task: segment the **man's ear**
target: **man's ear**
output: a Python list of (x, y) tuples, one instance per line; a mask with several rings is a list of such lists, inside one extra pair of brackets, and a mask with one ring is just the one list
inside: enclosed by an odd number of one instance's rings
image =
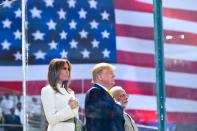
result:
[(99, 81), (102, 80), (102, 76), (103, 75), (99, 74), (98, 73), (97, 78)]

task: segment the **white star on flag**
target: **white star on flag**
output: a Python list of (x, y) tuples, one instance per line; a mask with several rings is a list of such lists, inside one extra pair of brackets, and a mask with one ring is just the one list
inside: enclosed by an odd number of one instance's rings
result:
[(67, 2), (69, 6), (69, 8), (75, 8), (76, 1), (74, 0), (68, 0)]
[(9, 19), (5, 19), (7, 20), (2, 21), (3, 27), (4, 28), (10, 28), (12, 23)]
[(43, 40), (45, 38), (43, 38), (45, 34), (40, 32), (38, 29), (35, 33), (32, 33), (32, 34), (34, 38), (34, 40)]
[(17, 29), (17, 30), (18, 31), (14, 32), (15, 39), (19, 39), (20, 41), (22, 33)]
[(85, 20), (87, 12), (83, 9), (81, 9), (78, 13), (80, 18), (82, 19), (83, 17)]
[(63, 50), (60, 52), (61, 58), (67, 58), (68, 52), (67, 52), (64, 50)]
[(73, 20), (69, 23), (70, 29), (76, 29), (76, 27), (77, 23)]
[(4, 50), (9, 50), (10, 48), (11, 42), (10, 44), (7, 40), (3, 40), (5, 41), (1, 43), (3, 51)]
[(110, 50), (109, 52), (106, 48), (104, 51), (102, 51), (104, 58), (109, 58)]
[(84, 29), (80, 32), (79, 33), (81, 38), (87, 38), (88, 32), (87, 33)]
[(102, 14), (101, 12), (102, 20), (109, 20), (109, 12), (108, 14), (105, 10)]
[(55, 30), (56, 28), (56, 23), (51, 19), (48, 23), (47, 21), (48, 29), (49, 30)]
[(96, 9), (97, 7), (97, 1), (93, 0), (90, 0), (88, 1), (90, 8)]
[(73, 40), (69, 43), (71, 47), (72, 48), (77, 48), (78, 42), (74, 40)]
[(108, 33), (105, 29), (103, 32), (101, 32), (103, 38), (109, 38), (109, 34), (110, 36), (109, 31)]
[(59, 19), (65, 19), (66, 17), (65, 18), (66, 12), (62, 9), (58, 11)]
[(18, 9), (14, 12), (15, 14), (16, 19), (17, 18), (21, 18), (22, 13), (21, 10), (22, 9)]
[(98, 48), (99, 44), (99, 40), (98, 42), (95, 38), (92, 42), (91, 40), (92, 47), (94, 48)]
[(94, 20), (91, 22), (90, 21), (91, 29), (97, 29), (99, 24), (99, 23)]
[(86, 49), (85, 49), (80, 53), (82, 54), (84, 59), (86, 58), (90, 58), (89, 57), (90, 52)]
[(62, 39), (66, 39), (67, 37), (67, 33), (64, 31), (63, 31), (59, 34), (61, 38)]
[(12, 1), (8, 0), (6, 0), (2, 2), (3, 7), (5, 8), (6, 7), (10, 8), (12, 3)]
[(49, 43), (50, 49), (52, 50), (53, 49), (57, 49), (57, 44), (53, 39), (53, 41)]
[(45, 57), (46, 53), (45, 53), (40, 50), (38, 51), (35, 53), (34, 52), (35, 59), (43, 59), (44, 61)]
[(14, 55), (16, 62), (18, 60), (22, 60), (22, 56), (20, 52), (18, 50)]
[(38, 9), (36, 8), (38, 7), (32, 7), (34, 8), (30, 10), (31, 14), (32, 14), (32, 18), (41, 18), (41, 15), (42, 11)]
[(44, 0), (46, 7), (53, 7), (54, 0)]

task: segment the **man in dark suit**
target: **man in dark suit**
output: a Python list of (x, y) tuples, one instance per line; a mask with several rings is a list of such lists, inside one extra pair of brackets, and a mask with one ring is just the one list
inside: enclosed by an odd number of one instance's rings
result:
[(112, 95), (109, 90), (115, 83), (114, 76), (115, 78), (114, 72), (114, 68), (112, 65), (105, 63), (99, 63), (94, 66), (92, 72), (94, 86), (87, 92), (85, 100), (85, 105), (86, 125), (86, 130), (89, 131), (125, 131), (124, 126), (123, 108), (114, 102)]
[[(10, 109), (11, 114), (7, 115), (5, 115), (5, 121), (4, 119), (6, 125), (7, 124), (11, 124), (12, 126), (5, 127), (5, 131), (22, 131), (22, 126), (20, 121), (20, 117), (16, 115), (15, 115), (14, 111), (15, 113), (15, 109), (13, 108)], [(17, 125), (17, 127), (15, 126), (12, 125)]]

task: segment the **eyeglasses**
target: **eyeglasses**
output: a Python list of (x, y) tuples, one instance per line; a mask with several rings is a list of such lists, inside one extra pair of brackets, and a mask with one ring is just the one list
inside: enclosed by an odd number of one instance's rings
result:
[(119, 97), (123, 98), (124, 97), (129, 97), (129, 95), (127, 94), (122, 94), (117, 97)]

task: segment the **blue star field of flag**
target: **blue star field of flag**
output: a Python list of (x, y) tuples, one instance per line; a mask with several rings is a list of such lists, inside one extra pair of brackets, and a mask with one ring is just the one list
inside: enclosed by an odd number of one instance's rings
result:
[[(73, 63), (87, 63), (108, 62), (112, 63), (116, 62), (115, 28), (115, 23), (113, 3), (112, 0), (42, 0), (38, 1), (32, 0), (28, 0), (27, 5), (26, 14), (27, 12), (27, 24), (26, 22), (27, 32), (28, 62), (30, 64), (48, 64), (52, 58), (64, 58), (69, 59)], [(5, 5), (1, 6), (0, 13), (0, 20), (1, 24), (0, 29), (0, 47), (1, 45), (0, 51), (1, 65), (11, 65), (9, 64), (17, 65), (21, 63), (21, 47), (22, 49), (21, 40), (21, 4), (19, 0), (15, 2)], [(8, 4), (9, 1), (6, 0)]]
[(13, 3), (7, 0), (5, 1), (1, 1), (0, 12), (0, 65), (21, 65), (21, 51), (22, 45), (21, 38), (22, 40), (21, 31), (21, 3), (18, 1), (17, 1)]

